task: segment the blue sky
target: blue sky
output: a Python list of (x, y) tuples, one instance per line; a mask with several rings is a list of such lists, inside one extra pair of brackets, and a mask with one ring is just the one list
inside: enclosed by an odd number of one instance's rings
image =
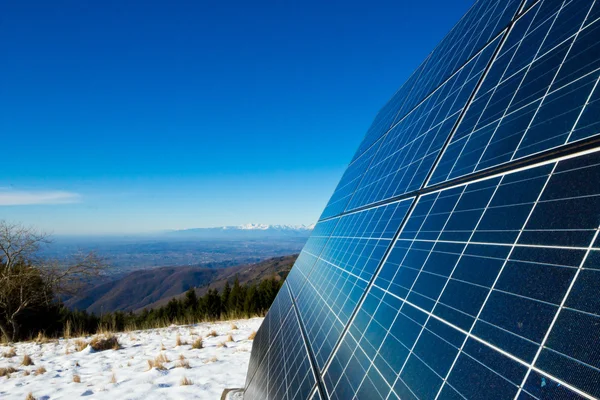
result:
[(306, 224), (315, 222), (377, 111), (472, 4), (469, 0), (371, 1), (257, 1), (253, 2), (159, 1), (72, 1), (4, 1), (0, 6), (0, 111), (0, 135), (2, 139), (2, 168), (0, 172), (0, 218), (18, 221), (59, 234), (97, 234), (150, 232), (158, 230), (254, 223)]

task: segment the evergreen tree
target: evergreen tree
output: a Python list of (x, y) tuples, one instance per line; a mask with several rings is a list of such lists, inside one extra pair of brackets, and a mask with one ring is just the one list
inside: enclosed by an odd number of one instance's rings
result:
[(195, 288), (190, 288), (186, 293), (183, 301), (183, 305), (184, 309), (188, 310), (188, 312), (192, 311), (192, 314), (196, 313), (198, 309), (198, 298), (194, 289)]
[(244, 298), (242, 296), (242, 292), (238, 276), (236, 275), (233, 286), (231, 292), (229, 296), (229, 300), (228, 309), (233, 312), (242, 311), (240, 305), (243, 305)]
[(231, 289), (227, 280), (226, 282), (221, 295), (222, 313), (226, 315), (228, 315), (227, 314), (229, 310), (229, 300), (231, 292)]

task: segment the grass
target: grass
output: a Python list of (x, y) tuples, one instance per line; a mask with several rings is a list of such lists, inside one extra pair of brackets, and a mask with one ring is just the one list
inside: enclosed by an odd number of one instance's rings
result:
[(89, 344), (92, 348), (95, 351), (116, 350), (120, 349), (120, 345), (118, 341), (116, 336), (113, 334), (102, 333), (104, 334), (97, 335), (93, 337)]
[(202, 349), (203, 347), (203, 340), (202, 338), (198, 338), (193, 342), (192, 347), (194, 349)]
[(207, 337), (214, 337), (218, 336), (216, 331), (215, 330), (211, 330), (207, 335)]
[(256, 331), (252, 331), (248, 338), (248, 340), (254, 340), (254, 339), (256, 336)]
[(79, 375), (75, 374), (74, 374), (72, 379), (74, 383), (81, 383), (81, 377)]
[(79, 339), (77, 341), (76, 339), (74, 343), (76, 351), (79, 352), (83, 351), (88, 345), (88, 344), (85, 340)]
[(117, 383), (117, 379), (115, 374), (113, 371), (110, 381), (110, 383), (115, 384)]
[(178, 347), (183, 345), (187, 345), (188, 344), (187, 342), (182, 340), (180, 335), (178, 334), (177, 333), (176, 340), (176, 347)]
[(46, 344), (52, 341), (47, 337), (46, 337), (44, 333), (40, 331), (37, 336), (34, 340), (37, 344)]
[(12, 367), (8, 367), (6, 368), (0, 368), (0, 377), (10, 377), (10, 373), (11, 374), (18, 371), (14, 368)]
[(168, 369), (163, 365), (171, 361), (162, 353), (161, 353), (153, 360), (148, 360), (148, 370), (150, 370), (154, 368), (158, 370), (164, 370)]
[(31, 392), (26, 396), (25, 400), (36, 400), (36, 399)]
[(227, 342), (234, 342), (233, 336), (231, 334), (227, 336), (225, 340)]
[(226, 345), (222, 342), (221, 342), (217, 344), (216, 347), (217, 348), (221, 348), (225, 346)]
[(210, 363), (218, 361), (217, 357), (214, 356), (212, 357), (211, 358), (204, 361), (205, 365), (207, 363)]
[(33, 361), (29, 355), (25, 354), (23, 357), (21, 364), (23, 366), (30, 366), (34, 365)]
[(181, 357), (183, 356), (180, 356), (180, 360), (177, 362), (176, 366), (177, 368), (181, 368), (190, 369), (191, 368), (188, 360), (183, 357), (183, 360)]
[(180, 382), (180, 386), (184, 386), (193, 385), (193, 382), (191, 380), (184, 376), (181, 380)]
[(41, 366), (37, 368), (34, 374), (36, 376), (42, 375), (43, 374), (47, 372), (45, 368), (42, 366)]
[(236, 324), (235, 323), (231, 323), (230, 328), (231, 326), (231, 330), (237, 330), (238, 328)]

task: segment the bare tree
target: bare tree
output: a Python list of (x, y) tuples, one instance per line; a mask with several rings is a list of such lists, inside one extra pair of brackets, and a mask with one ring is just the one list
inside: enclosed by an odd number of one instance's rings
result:
[(13, 268), (14, 266), (27, 260), (33, 260), (37, 255), (42, 246), (50, 243), (49, 235), (18, 223), (10, 223), (4, 220), (0, 220), (0, 265), (3, 265), (6, 270)]
[(63, 261), (51, 260), (40, 256), (40, 249), (51, 242), (48, 235), (33, 228), (0, 220), (0, 331), (7, 339), (15, 341), (19, 336), (20, 319), (26, 312), (47, 307), (63, 295), (76, 295), (84, 286), (89, 281), (103, 272), (107, 265), (93, 252), (86, 254), (77, 254), (69, 260)]

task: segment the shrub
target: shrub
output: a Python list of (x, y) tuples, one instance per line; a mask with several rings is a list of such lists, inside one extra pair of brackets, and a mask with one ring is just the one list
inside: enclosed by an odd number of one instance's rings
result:
[(103, 335), (98, 335), (92, 338), (89, 345), (91, 346), (94, 351), (103, 351), (111, 349), (113, 350), (117, 350), (121, 347), (116, 336), (112, 334), (101, 334)]

